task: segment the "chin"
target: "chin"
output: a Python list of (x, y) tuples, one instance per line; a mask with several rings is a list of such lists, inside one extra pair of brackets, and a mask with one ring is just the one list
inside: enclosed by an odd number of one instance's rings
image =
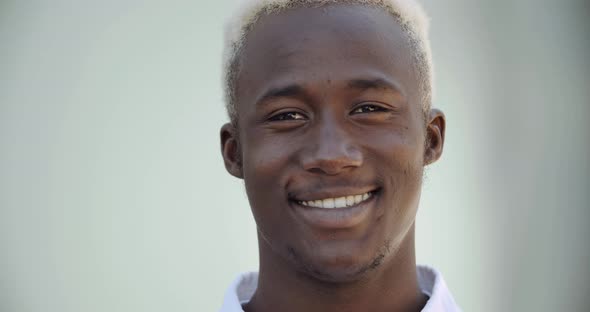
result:
[(302, 273), (314, 279), (328, 283), (343, 283), (361, 280), (375, 271), (380, 267), (386, 257), (386, 250), (380, 250), (371, 254), (373, 255), (363, 257), (358, 254), (350, 254), (338, 256), (334, 255), (321, 257), (310, 257), (304, 260), (295, 250), (291, 249), (290, 251), (292, 259), (294, 259), (301, 272)]

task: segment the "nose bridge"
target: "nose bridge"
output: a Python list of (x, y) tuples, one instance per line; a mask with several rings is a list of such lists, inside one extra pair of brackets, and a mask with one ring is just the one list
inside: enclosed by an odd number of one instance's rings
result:
[(324, 113), (320, 120), (317, 121), (316, 127), (316, 131), (314, 131), (312, 141), (309, 145), (309, 149), (303, 161), (303, 168), (309, 171), (320, 171), (327, 174), (337, 174), (343, 170), (358, 167), (362, 164), (362, 154), (353, 136), (346, 128), (345, 121), (340, 120), (330, 113)]
[(329, 158), (338, 157), (338, 154), (345, 154), (348, 145), (349, 145), (351, 138), (347, 135), (346, 131), (338, 121), (334, 117), (329, 114), (325, 114), (318, 126), (318, 133), (316, 150), (319, 156)]

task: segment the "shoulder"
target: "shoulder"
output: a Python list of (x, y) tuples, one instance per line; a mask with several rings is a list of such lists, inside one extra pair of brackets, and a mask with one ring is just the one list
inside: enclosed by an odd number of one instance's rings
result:
[(239, 275), (235, 278), (226, 291), (220, 312), (242, 312), (243, 310), (241, 305), (249, 301), (256, 289), (258, 281), (258, 272), (247, 272)]
[(455, 301), (443, 278), (442, 274), (432, 267), (423, 265), (417, 265), (417, 274), (418, 282), (422, 292), (430, 297), (422, 312), (435, 312), (439, 311), (452, 312), (460, 312), (461, 310)]

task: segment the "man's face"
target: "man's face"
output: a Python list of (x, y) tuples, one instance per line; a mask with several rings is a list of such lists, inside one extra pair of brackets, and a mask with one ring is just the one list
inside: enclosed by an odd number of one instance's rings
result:
[(337, 5), (320, 8), (294, 9), (283, 13), (262, 17), (249, 34), (243, 52), (236, 93), (239, 114), (237, 134), (232, 134), (227, 124), (222, 131), (224, 157), (231, 173), (244, 179), (249, 201), (258, 227), (261, 250), (286, 260), (297, 268), (320, 279), (334, 281), (350, 280), (389, 259), (388, 255), (398, 250), (414, 222), (419, 200), (425, 156), (428, 119), (424, 117), (410, 52), (400, 27), (391, 15), (381, 10), (361, 6)]

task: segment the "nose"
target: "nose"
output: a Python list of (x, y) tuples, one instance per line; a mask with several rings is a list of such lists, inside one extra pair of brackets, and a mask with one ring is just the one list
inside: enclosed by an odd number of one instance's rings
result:
[(351, 134), (344, 127), (333, 120), (326, 120), (318, 124), (317, 130), (312, 133), (308, 147), (302, 158), (302, 163), (303, 167), (306, 171), (330, 175), (336, 175), (344, 171), (350, 170), (361, 166), (363, 159), (362, 153)]

